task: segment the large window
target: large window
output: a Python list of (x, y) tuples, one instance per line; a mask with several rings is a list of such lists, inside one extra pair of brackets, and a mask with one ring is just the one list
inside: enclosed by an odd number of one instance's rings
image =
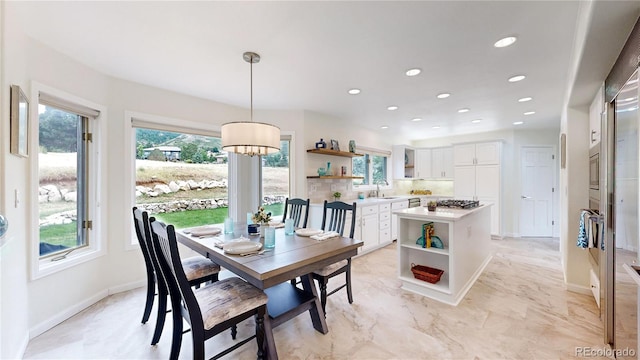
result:
[(360, 176), (364, 179), (354, 179), (352, 184), (356, 186), (377, 185), (389, 186), (388, 175), (388, 155), (369, 151), (370, 152), (363, 152), (364, 156), (352, 158), (352, 168), (353, 176)]
[(180, 228), (223, 222), (228, 213), (228, 176), (227, 153), (221, 151), (221, 139), (192, 133), (187, 131), (177, 132), (137, 127), (135, 131), (135, 202), (136, 206), (149, 212), (151, 216)]
[(90, 240), (89, 232), (92, 227), (92, 221), (88, 215), (89, 204), (88, 187), (90, 174), (88, 170), (89, 150), (92, 138), (89, 128), (89, 117), (40, 103), (39, 108), (39, 140), (38, 169), (39, 189), (38, 193), (39, 215), (39, 255), (43, 258), (50, 258), (55, 261), (63, 259), (67, 253), (88, 245)]
[(272, 216), (279, 216), (283, 215), (284, 209), (284, 202), (286, 198), (290, 196), (290, 140), (281, 140), (279, 152), (262, 157), (262, 191), (263, 197), (262, 201), (267, 211), (272, 213)]

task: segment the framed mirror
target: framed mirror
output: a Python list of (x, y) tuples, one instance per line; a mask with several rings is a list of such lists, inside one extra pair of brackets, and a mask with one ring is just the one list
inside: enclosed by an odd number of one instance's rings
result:
[(29, 103), (27, 98), (18, 85), (12, 85), (11, 87), (10, 102), (10, 125), (11, 129), (10, 146), (11, 153), (23, 157), (28, 157), (29, 107)]

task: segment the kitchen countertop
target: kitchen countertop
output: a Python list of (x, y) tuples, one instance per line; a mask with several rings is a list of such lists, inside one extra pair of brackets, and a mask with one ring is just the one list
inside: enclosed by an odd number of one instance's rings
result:
[(437, 211), (430, 211), (425, 207), (416, 207), (393, 211), (393, 213), (401, 217), (423, 220), (431, 220), (436, 221), (440, 220), (449, 221), (457, 221), (468, 215), (487, 209), (494, 204), (489, 203), (485, 203), (475, 208), (469, 209), (437, 208)]
[[(390, 203), (400, 201), (405, 201), (412, 198), (422, 198), (426, 197), (433, 198), (452, 198), (452, 196), (440, 195), (417, 195), (407, 194), (405, 195), (393, 195), (382, 197), (377, 198), (373, 197), (362, 199), (342, 199), (341, 201), (347, 203), (351, 203), (356, 202), (357, 205), (365, 206), (370, 205), (374, 205), (384, 203)], [(313, 202), (309, 205), (314, 206), (323, 206), (323, 203)]]

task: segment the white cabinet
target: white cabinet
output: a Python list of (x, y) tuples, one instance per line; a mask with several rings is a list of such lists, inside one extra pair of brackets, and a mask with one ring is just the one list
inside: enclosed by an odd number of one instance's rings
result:
[[(396, 214), (392, 214), (391, 225), (391, 240), (396, 240), (398, 237), (398, 219), (397, 221), (398, 216)], [(395, 201), (391, 203), (391, 211), (394, 211), (408, 208), (408, 200), (402, 200), (400, 201)]]
[[(456, 165), (454, 168), (454, 195), (456, 199), (469, 200), (476, 200), (482, 203), (492, 203), (491, 212), (491, 234), (497, 237), (502, 237), (501, 206), (501, 168), (500, 164), (501, 144), (498, 142), (489, 142), (485, 143), (454, 145), (454, 161)], [(466, 165), (457, 165), (461, 163)]]
[[(489, 211), (485, 206), (470, 211), (456, 210), (440, 214), (417, 208), (406, 210), (397, 214), (399, 221), (398, 248), (398, 273), (403, 289), (455, 306), (459, 304), (491, 259), (491, 252), (489, 228)], [(443, 249), (433, 247), (425, 248), (415, 243), (422, 234), (423, 225), (427, 222), (433, 222), (434, 234), (439, 237), (443, 244)], [(434, 283), (416, 279), (412, 272), (412, 264), (427, 266), (444, 271), (439, 281)]]
[(415, 149), (415, 159), (414, 178), (421, 179), (427, 179), (432, 177), (432, 164), (431, 149)]
[(601, 138), (601, 120), (603, 115), (604, 109), (604, 101), (603, 88), (601, 86), (591, 104), (589, 112), (590, 126), (590, 137), (589, 141), (590, 147), (592, 147), (599, 143)]
[(379, 236), (378, 242), (382, 246), (391, 243), (391, 204), (389, 203), (379, 204), (378, 214)]
[(431, 149), (431, 177), (434, 179), (453, 179), (454, 168), (453, 161), (453, 147), (444, 147), (442, 148), (437, 148)]
[(487, 142), (485, 143), (464, 144), (454, 145), (454, 157), (453, 161), (455, 166), (476, 165), (489, 165), (500, 164), (501, 149), (500, 142)]
[(356, 234), (355, 238), (363, 240), (364, 244), (361, 248), (361, 252), (368, 251), (375, 247), (379, 244), (378, 233), (379, 228), (378, 223), (378, 209), (377, 205), (372, 205), (368, 206), (363, 206), (356, 210), (361, 215), (357, 215), (356, 228)]
[(393, 179), (413, 179), (415, 176), (415, 149), (411, 147), (404, 145), (394, 145), (392, 148), (392, 157)]

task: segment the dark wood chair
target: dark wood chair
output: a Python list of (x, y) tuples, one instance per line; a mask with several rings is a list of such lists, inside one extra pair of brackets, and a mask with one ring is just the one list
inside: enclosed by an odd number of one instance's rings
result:
[[(282, 217), (283, 221), (289, 218), (293, 219), (294, 223), (294, 227), (299, 228), (299, 227), (306, 228), (308, 219), (310, 199), (305, 199), (296, 198), (292, 199), (286, 198), (284, 212)], [(300, 226), (301, 220), (302, 222), (302, 226)]]
[(151, 228), (154, 249), (160, 264), (161, 269), (167, 280), (173, 311), (174, 328), (170, 359), (177, 359), (179, 354), (182, 341), (183, 318), (190, 324), (193, 344), (193, 359), (204, 359), (205, 354), (204, 341), (226, 330), (251, 317), (255, 317), (256, 333), (213, 356), (214, 360), (227, 354), (255, 338), (258, 346), (257, 358), (262, 359), (268, 357), (264, 350), (269, 350), (275, 355), (275, 349), (268, 349), (266, 334), (272, 337), (271, 323), (268, 317), (266, 305), (268, 298), (264, 292), (241, 279), (236, 277), (221, 280), (193, 290), (182, 267), (179, 255), (174, 227), (152, 219)]
[[(143, 325), (148, 321), (154, 302), (156, 287), (158, 292), (158, 303), (156, 325), (151, 345), (157, 344), (161, 336), (165, 321), (167, 310), (167, 298), (169, 294), (166, 281), (162, 275), (159, 264), (152, 245), (152, 239), (150, 227), (150, 220), (146, 212), (134, 207), (133, 210), (134, 224), (138, 241), (143, 254), (146, 268), (147, 284), (146, 302), (142, 320)], [(221, 267), (203, 256), (195, 256), (181, 261), (186, 276), (191, 286), (200, 286), (201, 283), (218, 281), (218, 275)], [(232, 336), (235, 340), (235, 333), (232, 332)]]
[[(326, 318), (326, 301), (327, 297), (340, 290), (346, 286), (348, 299), (349, 303), (353, 303), (352, 289), (351, 284), (351, 258), (327, 266), (312, 273), (313, 278), (317, 280), (319, 284), (322, 308)], [(344, 236), (344, 230), (347, 225), (346, 217), (349, 212), (351, 213), (351, 224), (350, 222), (348, 237), (353, 239), (355, 233), (356, 213), (356, 205), (355, 201), (352, 205), (339, 201), (329, 203), (325, 199), (322, 224), (322, 230), (327, 231), (335, 231)], [(345, 283), (327, 294), (327, 284), (330, 279), (345, 272)]]

